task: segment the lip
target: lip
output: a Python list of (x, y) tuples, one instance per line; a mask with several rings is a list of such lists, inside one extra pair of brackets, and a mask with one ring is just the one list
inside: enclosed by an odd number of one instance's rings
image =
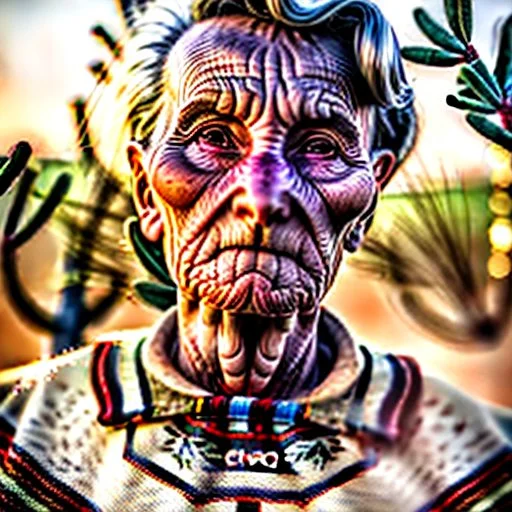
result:
[[(241, 307), (241, 302), (255, 301), (256, 309), (269, 314), (275, 306), (281, 314), (287, 311), (292, 313), (298, 306), (302, 312), (311, 310), (323, 294), (327, 276), (320, 267), (311, 269), (298, 255), (285, 251), (279, 251), (272, 248), (250, 245), (236, 245), (216, 249), (199, 261), (191, 259), (184, 276), (183, 287), (197, 300), (207, 300), (210, 305), (222, 309), (236, 309)], [(285, 311), (281, 306), (286, 303), (290, 306)]]
[[(194, 251), (194, 256), (190, 259), (184, 275), (184, 288), (189, 289), (197, 276), (201, 274), (205, 267), (220, 258), (230, 258), (225, 254), (232, 250), (235, 254), (232, 261), (224, 262), (219, 262), (225, 269), (229, 268), (234, 280), (238, 279), (241, 275), (253, 272), (267, 278), (274, 288), (275, 283), (278, 282), (283, 262), (290, 262), (297, 267), (304, 277), (313, 282), (316, 296), (320, 296), (325, 288), (328, 275), (315, 245), (306, 235), (297, 248), (297, 252), (293, 252), (266, 246), (250, 244), (240, 244), (217, 247), (207, 254), (202, 253), (202, 258), (198, 260), (199, 250)], [(239, 270), (238, 265), (241, 253), (245, 253), (245, 257), (249, 262), (242, 263), (243, 270)], [(274, 258), (262, 262), (258, 255), (268, 255)], [(272, 266), (274, 262), (278, 267), (270, 271), (264, 268), (268, 265)]]
[(264, 253), (283, 258), (286, 258), (293, 261), (301, 268), (316, 278), (320, 278), (319, 271), (321, 269), (311, 268), (304, 263), (303, 260), (296, 255), (286, 251), (277, 250), (269, 247), (250, 245), (236, 245), (232, 246), (228, 246), (219, 248), (206, 258), (194, 262), (193, 267), (208, 264), (224, 252), (232, 250), (243, 251), (251, 251), (256, 254), (260, 253)]
[(197, 296), (197, 300), (204, 301), (205, 305), (222, 310), (276, 317), (289, 316), (299, 311), (303, 314), (310, 314), (318, 305), (318, 301), (315, 299), (316, 295), (311, 287), (297, 290), (290, 288), (271, 289), (271, 284), (266, 276), (257, 271), (250, 271), (238, 277), (234, 282), (219, 284), (210, 282), (196, 283), (193, 278), (192, 282), (193, 294)]

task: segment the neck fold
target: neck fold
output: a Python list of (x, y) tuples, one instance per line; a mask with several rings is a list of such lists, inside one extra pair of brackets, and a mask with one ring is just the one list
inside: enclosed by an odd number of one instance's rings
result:
[(312, 388), (315, 384), (315, 372), (317, 352), (317, 327), (319, 310), (307, 316), (296, 315), (289, 317), (265, 317), (249, 314), (237, 314), (213, 309), (198, 303), (182, 300), (178, 310), (179, 342), (177, 362), (181, 370), (188, 379), (215, 394), (267, 397), (285, 397), (293, 396)]

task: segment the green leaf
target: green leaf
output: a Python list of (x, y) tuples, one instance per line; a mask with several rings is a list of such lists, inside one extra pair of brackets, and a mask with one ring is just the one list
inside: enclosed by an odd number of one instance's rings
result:
[[(474, 100), (478, 100), (478, 97), (470, 87), (464, 86), (457, 91), (457, 96), (461, 98), (469, 99)], [(461, 82), (462, 84), (462, 79)]]
[(443, 48), (443, 49), (457, 53), (464, 54), (466, 50), (465, 45), (459, 41), (456, 37), (451, 34), (441, 25), (430, 16), (426, 10), (422, 8), (418, 8), (413, 11), (413, 15), (418, 25), (425, 35), (435, 44)]
[(463, 110), (468, 110), (485, 114), (491, 114), (496, 113), (497, 109), (491, 105), (475, 100), (468, 98), (462, 97), (458, 97), (454, 95), (447, 95), (446, 102), (449, 106)]
[(494, 123), (487, 119), (484, 115), (475, 113), (469, 113), (466, 117), (467, 122), (478, 132), (485, 137), (490, 140), (503, 147), (508, 151), (512, 151), (512, 133)]
[(137, 297), (145, 303), (162, 311), (165, 311), (176, 304), (177, 300), (177, 293), (175, 287), (160, 284), (147, 281), (137, 281), (134, 285), (134, 290)]
[(485, 64), (481, 59), (477, 59), (470, 64), (470, 65), (481, 77), (499, 98), (503, 97), (502, 96), (502, 91), (498, 82), (495, 77), (491, 74), (489, 70)]
[(474, 67), (465, 65), (460, 69), (460, 77), (478, 96), (484, 103), (488, 103), (499, 109), (501, 106), (501, 98), (497, 95), (495, 91)]
[(156, 244), (148, 241), (144, 236), (140, 230), (138, 217), (131, 217), (126, 222), (126, 228), (127, 237), (130, 241), (137, 256), (145, 268), (160, 281), (168, 285), (174, 285), (168, 274), (165, 260), (162, 248)]
[(472, 0), (444, 0), (445, 10), (450, 27), (456, 36), (467, 45), (471, 41), (472, 33), (472, 23), (473, 19), (472, 8)]
[(433, 49), (424, 47), (418, 47), (414, 46), (412, 47), (406, 47), (401, 50), (401, 54), (403, 58), (416, 63), (432, 66), (445, 67), (449, 67), (454, 66), (463, 62), (463, 58), (459, 55), (442, 50)]
[(503, 90), (512, 90), (512, 14), (506, 21), (503, 27), (500, 42), (497, 60), (494, 74), (498, 83)]

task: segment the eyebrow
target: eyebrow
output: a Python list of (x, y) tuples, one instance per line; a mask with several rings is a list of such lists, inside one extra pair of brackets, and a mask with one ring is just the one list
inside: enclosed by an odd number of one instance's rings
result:
[(209, 114), (221, 116), (225, 115), (225, 114), (217, 110), (217, 105), (218, 101), (213, 98), (204, 97), (199, 99), (194, 100), (187, 104), (180, 110), (177, 121), (177, 125), (180, 130), (185, 133), (189, 132), (197, 120), (204, 116), (205, 114)]

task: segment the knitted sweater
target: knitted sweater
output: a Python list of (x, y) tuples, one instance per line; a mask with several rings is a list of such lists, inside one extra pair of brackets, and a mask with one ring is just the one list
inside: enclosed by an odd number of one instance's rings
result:
[(153, 330), (117, 333), (62, 360), (56, 359), (48, 377), (31, 389), (14, 392), (0, 411), (0, 511), (190, 511), (346, 511), (375, 512), (512, 510), (512, 451), (481, 409), (470, 399), (438, 381), (423, 377), (411, 358), (371, 353), (366, 347), (356, 348), (340, 331), (340, 326), (331, 314), (322, 313), (320, 345), (333, 348), (336, 361), (326, 378), (308, 395), (292, 400), (213, 396), (186, 381), (174, 367), (169, 355), (177, 331), (174, 311)]

